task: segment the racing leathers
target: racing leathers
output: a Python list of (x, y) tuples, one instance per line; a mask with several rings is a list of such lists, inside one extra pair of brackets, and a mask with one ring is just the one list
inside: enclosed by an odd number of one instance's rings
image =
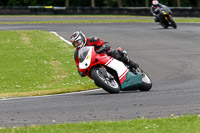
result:
[[(95, 48), (96, 53), (99, 53), (97, 54), (104, 52), (108, 54), (110, 56), (120, 61), (121, 61), (126, 64), (131, 68), (133, 68), (137, 69), (139, 66), (138, 64), (133, 62), (134, 61), (129, 60), (129, 59), (126, 52), (121, 50), (121, 48), (115, 49), (111, 49), (111, 48), (108, 42), (105, 42), (101, 39), (97, 37), (90, 37), (86, 38), (86, 45), (84, 46), (94, 46)], [(76, 63), (76, 66), (79, 67), (79, 59), (78, 54), (79, 48), (76, 48), (74, 54), (74, 59)], [(80, 76), (82, 77), (86, 76), (83, 73), (79, 72)]]
[(151, 9), (151, 13), (153, 14), (155, 22), (159, 22), (159, 20), (160, 8), (165, 8), (166, 6), (159, 3), (157, 6), (153, 6), (152, 4)]

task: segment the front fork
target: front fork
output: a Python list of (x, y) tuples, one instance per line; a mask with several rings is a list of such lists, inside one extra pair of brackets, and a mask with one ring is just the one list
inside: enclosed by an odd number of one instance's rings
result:
[(111, 74), (107, 72), (106, 68), (102, 65), (101, 66), (99, 69), (103, 75), (106, 79), (111, 80), (115, 78), (111, 75)]

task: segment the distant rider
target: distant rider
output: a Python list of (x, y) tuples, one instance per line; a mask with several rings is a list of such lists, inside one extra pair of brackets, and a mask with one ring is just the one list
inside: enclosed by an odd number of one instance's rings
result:
[[(77, 67), (79, 66), (79, 62), (78, 53), (79, 49), (85, 46), (94, 46), (96, 51), (98, 54), (103, 52), (116, 59), (123, 62), (123, 63), (127, 64), (130, 68), (134, 68), (136, 69), (140, 66), (136, 63), (135, 63), (128, 58), (126, 51), (122, 51), (119, 47), (119, 49), (111, 49), (111, 48), (108, 42), (105, 42), (101, 39), (97, 37), (88, 37), (86, 38), (84, 34), (80, 31), (76, 31), (71, 35), (70, 39), (74, 47), (76, 48), (74, 53), (74, 57)], [(83, 73), (79, 72), (80, 76), (86, 76)]]
[(155, 22), (159, 22), (159, 18), (160, 10), (158, 9), (168, 7), (166, 6), (161, 4), (156, 0), (154, 0), (152, 1), (151, 12), (154, 16), (154, 18)]

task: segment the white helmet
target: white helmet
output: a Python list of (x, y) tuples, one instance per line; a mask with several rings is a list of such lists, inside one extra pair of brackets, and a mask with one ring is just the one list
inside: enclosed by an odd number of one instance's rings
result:
[(153, 6), (158, 6), (159, 4), (160, 3), (156, 0), (153, 0), (152, 3)]
[(77, 31), (72, 34), (70, 39), (74, 47), (79, 48), (81, 48), (85, 46), (86, 42), (86, 38), (84, 34), (80, 31)]

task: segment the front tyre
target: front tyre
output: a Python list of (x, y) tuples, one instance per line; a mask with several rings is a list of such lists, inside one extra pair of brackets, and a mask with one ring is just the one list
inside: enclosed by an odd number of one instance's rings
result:
[(168, 27), (168, 23), (165, 21), (164, 21), (160, 22), (160, 23), (164, 29), (167, 29)]
[[(97, 67), (93, 68), (92, 68), (91, 72), (91, 76), (93, 79), (96, 85), (103, 88), (106, 91), (110, 93), (119, 93), (120, 89), (120, 87), (118, 83), (112, 75), (105, 70), (105, 72), (101, 72), (103, 71), (99, 68)], [(106, 75), (105, 73), (106, 71)]]
[(142, 72), (142, 86), (138, 89), (141, 91), (148, 91), (152, 88), (152, 84), (151, 80), (148, 75), (144, 72)]

